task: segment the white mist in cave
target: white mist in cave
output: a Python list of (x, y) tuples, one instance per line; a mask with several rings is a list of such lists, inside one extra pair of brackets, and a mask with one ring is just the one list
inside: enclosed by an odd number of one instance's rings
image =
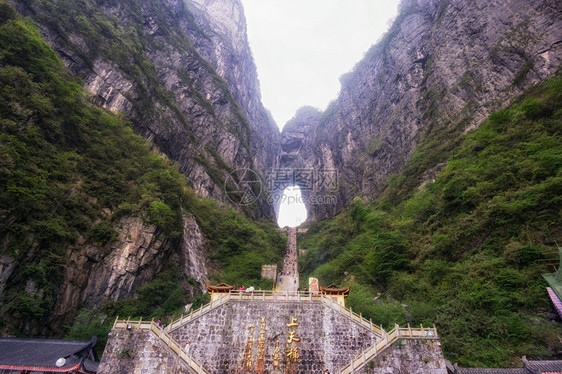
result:
[(281, 228), (287, 226), (292, 227), (297, 227), (305, 221), (307, 217), (307, 212), (301, 192), (300, 188), (297, 186), (292, 186), (285, 189), (281, 198), (278, 219), (278, 223)]

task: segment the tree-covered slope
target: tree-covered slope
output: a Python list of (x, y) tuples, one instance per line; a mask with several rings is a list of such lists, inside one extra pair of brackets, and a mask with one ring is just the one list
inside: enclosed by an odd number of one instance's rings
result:
[[(19, 12), (35, 21), (42, 35), (73, 75), (81, 78), (81, 84), (91, 92), (96, 105), (126, 115), (134, 132), (151, 140), (158, 150), (177, 163), (193, 189), (204, 195), (230, 204), (226, 191), (235, 189), (229, 176), (242, 179), (243, 173), (238, 169), (250, 169), (264, 175), (273, 163), (275, 138), (279, 135), (275, 124), (270, 122), (260, 101), (256, 72), (245, 36), (245, 25), (243, 17), (223, 16), (235, 31), (228, 38), (216, 33), (210, 24), (202, 28), (204, 14), (192, 14), (188, 1), (178, 0), (141, 1), (137, 0), (111, 1), (77, 0), (9, 0)], [(273, 211), (262, 194), (255, 203), (234, 206), (250, 217), (273, 217)], [(242, 12), (240, 3), (233, 0), (231, 10)], [(208, 51), (213, 51), (221, 56), (212, 59)], [(239, 44), (246, 46), (241, 51), (233, 47)]]
[[(506, 109), (494, 113), (477, 129), (466, 135), (441, 173), (407, 198), (400, 198), (404, 184), (391, 183), (383, 197), (368, 206), (357, 197), (346, 211), (330, 220), (314, 224), (301, 239), (301, 247), (308, 251), (301, 261), (305, 271), (318, 277), (323, 285), (336, 281), (353, 285), (348, 304), (374, 321), (388, 326), (393, 323), (437, 324), (446, 358), (467, 366), (502, 366), (515, 364), (522, 355), (545, 357), (558, 352), (561, 348), (557, 333), (562, 332), (562, 326), (553, 313), (541, 274), (551, 272), (546, 263), (557, 262), (556, 245), (562, 238), (562, 75), (558, 75), (527, 92)], [(429, 144), (422, 143), (410, 161), (410, 166), (422, 158)]]
[[(125, 118), (94, 106), (78, 81), (69, 74), (55, 53), (41, 37), (33, 22), (20, 17), (4, 0), (0, 3), (0, 330), (3, 334), (62, 335), (81, 307), (97, 310), (108, 300), (132, 299), (131, 304), (112, 306), (111, 313), (119, 313), (127, 305), (130, 312), (160, 316), (181, 310), (201, 289), (180, 262), (182, 243), (185, 239), (184, 224), (186, 217), (193, 217), (204, 236), (205, 248), (196, 248), (208, 254), (209, 277), (258, 284), (261, 264), (275, 262), (281, 258), (285, 240), (273, 223), (253, 221), (221, 203), (198, 197), (174, 164), (151, 150), (149, 142), (134, 134)], [(111, 260), (119, 252), (128, 267), (119, 269)], [(130, 236), (140, 237), (141, 248), (131, 247)], [(173, 300), (163, 306), (158, 300)], [(111, 288), (117, 289), (115, 293), (105, 294)], [(146, 297), (147, 291), (153, 296), (149, 301)], [(240, 267), (248, 270), (241, 274)]]

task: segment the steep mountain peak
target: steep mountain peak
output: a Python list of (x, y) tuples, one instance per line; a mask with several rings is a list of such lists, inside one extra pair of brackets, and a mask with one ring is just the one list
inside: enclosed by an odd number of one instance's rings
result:
[(338, 175), (338, 188), (329, 187), (309, 192), (315, 196), (336, 195), (336, 206), (308, 203), (309, 216), (314, 220), (328, 217), (349, 204), (355, 195), (370, 200), (382, 194), (390, 175), (402, 172), (415, 152), (419, 155), (408, 174), (404, 190), (411, 190), (422, 183), (425, 172), (445, 162), (451, 155), (463, 133), (478, 126), (491, 111), (504, 107), (510, 99), (532, 85), (552, 75), (560, 66), (562, 59), (562, 20), (560, 16), (561, 4), (547, 0), (530, 2), (519, 0), (490, 2), (485, 0), (461, 1), (408, 0), (401, 3), (400, 12), (390, 29), (354, 68), (352, 72), (342, 76), (340, 96), (322, 113), (315, 130), (300, 141), (299, 151), (291, 154), (291, 164), (316, 170), (336, 168)]
[(246, 23), (243, 6), (240, 0), (188, 0), (187, 3), (192, 12), (198, 11), (215, 32), (226, 38), (231, 43), (236, 53), (241, 53), (247, 50), (247, 36)]
[(322, 112), (316, 108), (308, 106), (300, 108), (292, 119), (287, 122), (283, 129), (281, 145), (282, 153), (280, 159), (280, 168), (294, 168), (299, 166), (294, 164), (295, 156), (299, 153), (303, 140), (310, 135), (310, 132), (314, 130), (318, 124)]

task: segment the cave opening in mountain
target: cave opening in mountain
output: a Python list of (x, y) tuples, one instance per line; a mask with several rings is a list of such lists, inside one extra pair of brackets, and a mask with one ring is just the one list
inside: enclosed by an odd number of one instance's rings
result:
[(285, 189), (280, 197), (280, 203), (278, 217), (278, 225), (281, 227), (297, 227), (305, 221), (307, 217), (307, 212), (303, 197), (299, 186), (290, 186)]

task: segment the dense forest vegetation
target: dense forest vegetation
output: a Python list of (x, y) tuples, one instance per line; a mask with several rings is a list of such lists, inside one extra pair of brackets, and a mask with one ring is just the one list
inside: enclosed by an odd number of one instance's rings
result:
[[(446, 357), (465, 366), (509, 366), (523, 355), (545, 357), (560, 349), (561, 325), (555, 320), (541, 274), (553, 271), (546, 265), (561, 238), (562, 186), (562, 78), (561, 74), (527, 92), (505, 109), (494, 113), (476, 130), (445, 143), (446, 129), (423, 140), (403, 174), (391, 178), (384, 196), (369, 204), (356, 197), (349, 209), (332, 219), (314, 224), (298, 241), (307, 254), (301, 259), (303, 283), (309, 274), (318, 277), (323, 285), (334, 282), (353, 285), (348, 306), (388, 328), (395, 322), (437, 326)], [(68, 73), (52, 49), (45, 43), (31, 20), (21, 18), (6, 1), (0, 0), (0, 255), (14, 259), (18, 266), (0, 297), (0, 332), (22, 336), (25, 323), (46, 323), (57, 299), (70, 250), (80, 239), (107, 255), (117, 236), (116, 226), (123, 217), (140, 217), (161, 235), (178, 244), (182, 235), (182, 217), (187, 214), (193, 215), (209, 243), (210, 281), (270, 288), (270, 282), (259, 279), (261, 264), (280, 262), (286, 239), (272, 222), (253, 221), (224, 204), (198, 197), (174, 164), (152, 150), (152, 144), (133, 133), (126, 117), (97, 108), (79, 81)], [(73, 326), (63, 326), (55, 335), (87, 339), (92, 333), (104, 340), (115, 315), (167, 319), (191, 302), (197, 308), (207, 297), (190, 291), (199, 287), (170, 259), (154, 279), (137, 289), (134, 299), (111, 301), (94, 310), (80, 310)], [(114, 57), (131, 77), (147, 81), (147, 90), (173, 110), (175, 105), (162, 85), (153, 85), (154, 73), (132, 31), (104, 21), (95, 14), (90, 22), (67, 11), (60, 18), (75, 23), (101, 55)], [(437, 178), (418, 187), (413, 174), (422, 175), (430, 158), (443, 157), (443, 143), (452, 156)], [(44, 16), (54, 23), (60, 12), (55, 6)], [(141, 103), (150, 115), (154, 109), (150, 103)]]
[[(141, 217), (147, 225), (157, 226), (158, 234), (178, 243), (183, 230), (182, 217), (186, 214), (193, 215), (208, 241), (212, 268), (211, 279), (267, 287), (272, 285), (260, 279), (261, 264), (278, 262), (282, 257), (286, 239), (274, 223), (250, 220), (226, 205), (197, 196), (173, 163), (150, 150), (150, 143), (138, 136), (128, 127), (126, 119), (91, 105), (79, 82), (68, 74), (54, 52), (42, 39), (32, 21), (20, 18), (10, 5), (0, 0), (0, 255), (15, 259), (17, 267), (0, 300), (0, 329), (8, 334), (22, 335), (21, 325), (33, 321), (46, 322), (56, 301), (66, 266), (72, 266), (67, 260), (72, 246), (80, 239), (99, 248), (100, 253), (107, 254), (117, 236), (116, 225), (122, 217)], [(154, 280), (139, 288), (134, 299), (110, 302), (99, 310), (81, 312), (76, 325), (70, 331), (70, 337), (87, 338), (92, 331), (102, 338), (106, 337), (111, 318), (118, 314), (135, 316), (164, 318), (174, 313), (179, 314), (194, 295), (196, 305), (205, 299), (187, 292), (194, 282), (174, 263), (168, 262)], [(55, 333), (64, 335), (64, 328)]]
[[(421, 187), (404, 191), (401, 176), (393, 177), (384, 196), (369, 205), (356, 197), (349, 209), (332, 219), (314, 224), (300, 240), (301, 248), (308, 250), (300, 262), (305, 272), (318, 277), (322, 284), (337, 282), (352, 285), (348, 306), (388, 328), (395, 322), (437, 326), (446, 357), (464, 366), (510, 366), (522, 355), (545, 357), (561, 348), (557, 333), (562, 332), (561, 324), (553, 322), (552, 309), (541, 274), (552, 272), (543, 261), (549, 258), (557, 263), (556, 241), (561, 239), (562, 179), (562, 74), (557, 76), (532, 89), (507, 108), (494, 113), (476, 130), (465, 136), (460, 147), (435, 180), (429, 181)], [(412, 158), (411, 164), (419, 163), (427, 146), (427, 139)]]
[[(95, 66), (100, 60), (110, 63), (123, 78), (132, 84), (132, 88), (123, 94), (132, 106), (129, 126), (145, 137), (152, 136), (156, 145), (170, 156), (170, 145), (166, 141), (164, 135), (170, 127), (181, 126), (185, 143), (189, 144), (188, 152), (190, 159), (197, 163), (217, 186), (221, 187), (230, 182), (229, 176), (237, 167), (223, 159), (214, 142), (201, 137), (200, 127), (192, 123), (198, 116), (188, 112), (162, 79), (163, 69), (157, 67), (157, 56), (174, 56), (178, 53), (189, 68), (174, 71), (178, 86), (185, 88), (187, 97), (193, 99), (202, 111), (225, 131), (241, 142), (248, 155), (253, 155), (250, 147), (251, 129), (248, 121), (229, 89), (228, 85), (211, 64), (201, 56), (193, 45), (182, 25), (182, 20), (205, 38), (209, 38), (197, 25), (185, 2), (170, 3), (135, 0), (108, 1), (105, 5), (91, 0), (20, 0), (15, 2), (40, 25), (44, 34), (54, 35), (69, 52), (73, 73), (84, 77), (97, 70)], [(218, 115), (219, 108), (214, 108), (206, 93), (209, 83), (229, 106), (230, 117), (226, 118)], [(252, 202), (237, 207), (247, 216), (254, 218), (271, 217), (261, 205), (266, 199)], [(90, 98), (94, 104), (100, 105), (105, 101), (96, 95)], [(145, 28), (148, 21), (157, 27), (157, 32), (151, 32)], [(204, 80), (205, 75), (210, 78), (210, 82)], [(229, 186), (229, 190), (234, 190), (236, 186)]]

